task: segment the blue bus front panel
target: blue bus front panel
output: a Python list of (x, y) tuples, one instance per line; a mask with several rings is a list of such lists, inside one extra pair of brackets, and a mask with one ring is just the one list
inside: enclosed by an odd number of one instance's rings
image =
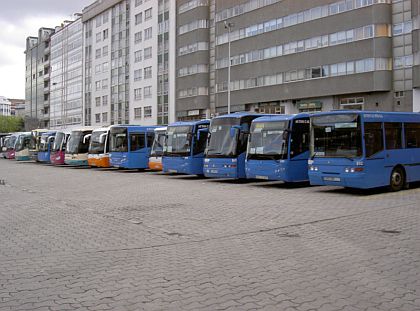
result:
[(50, 152), (48, 151), (42, 151), (44, 152), (39, 151), (37, 157), (38, 162), (46, 163), (50, 163)]
[(120, 168), (131, 169), (144, 169), (148, 168), (148, 159), (149, 161), (148, 153), (146, 149), (142, 149), (141, 151), (137, 152), (110, 152), (110, 165), (114, 167)]
[(246, 165), (246, 175), (248, 179), (257, 179), (277, 181), (292, 182), (300, 182), (308, 180), (308, 176), (307, 159), (303, 160), (247, 160)]
[(203, 157), (166, 157), (164, 156), (162, 160), (163, 170), (164, 172), (175, 173), (185, 174), (192, 175), (203, 175)]
[(204, 161), (204, 176), (211, 178), (221, 178), (242, 179), (246, 178), (245, 169), (245, 158), (246, 154), (244, 153), (239, 156), (240, 157), (234, 158), (206, 158)]

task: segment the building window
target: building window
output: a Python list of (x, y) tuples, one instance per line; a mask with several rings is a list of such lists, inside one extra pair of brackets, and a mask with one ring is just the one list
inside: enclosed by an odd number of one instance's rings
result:
[(104, 46), (102, 49), (102, 52), (103, 56), (107, 56), (108, 54), (108, 46)]
[(351, 110), (363, 110), (364, 106), (364, 98), (362, 97), (356, 97), (354, 98), (345, 98), (340, 100), (340, 109)]
[(108, 122), (107, 118), (108, 119), (107, 117), (108, 113), (107, 112), (103, 112), (105, 113), (102, 113), (102, 122)]
[(152, 8), (150, 8), (144, 11), (145, 15), (145, 21), (151, 19), (152, 17)]
[(137, 100), (141, 100), (142, 98), (142, 89), (140, 88), (136, 88), (138, 89), (134, 89), (134, 99)]
[(103, 30), (103, 40), (107, 39), (109, 34), (108, 29), (104, 29), (106, 30)]
[(95, 54), (95, 58), (97, 59), (101, 57), (101, 49), (96, 49)]
[(100, 120), (101, 114), (99, 113), (97, 114), (95, 114), (95, 121), (96, 123), (100, 123), (101, 121)]
[(135, 25), (137, 25), (141, 23), (142, 23), (142, 12), (141, 12), (135, 15)]
[(152, 117), (152, 106), (148, 106), (144, 107), (144, 117), (147, 118)]
[(97, 15), (95, 19), (96, 25), (96, 27), (98, 27), (102, 25), (102, 18), (99, 14), (98, 17)]
[(143, 0), (135, 0), (135, 7), (137, 7), (143, 3)]
[(101, 104), (101, 97), (95, 97), (96, 108), (97, 106), (98, 108)]
[(134, 118), (136, 119), (140, 119), (142, 116), (142, 108), (140, 107), (138, 108), (134, 108)]
[(101, 89), (101, 81), (96, 81), (95, 84), (95, 90), (98, 91)]
[(147, 47), (149, 48), (145, 48), (144, 51), (144, 59), (148, 59), (152, 57), (152, 47)]
[(148, 98), (152, 97), (152, 93), (151, 88), (153, 87), (149, 86), (146, 86), (148, 87), (144, 87), (144, 98)]
[(142, 78), (142, 69), (136, 69), (138, 70), (134, 70), (134, 81), (140, 81)]
[(136, 44), (141, 42), (142, 40), (142, 31), (138, 31), (140, 32), (135, 33), (134, 38), (134, 43)]
[(101, 40), (102, 35), (100, 31), (99, 33), (96, 34), (96, 42), (100, 42)]
[(108, 105), (108, 95), (104, 95), (103, 97), (102, 95), (102, 105), (104, 106)]
[(144, 40), (147, 40), (152, 38), (152, 27), (150, 27), (144, 30)]
[(108, 79), (103, 79), (102, 82), (102, 89), (106, 89), (108, 86)]
[(149, 67), (144, 68), (144, 79), (148, 79), (152, 78), (152, 68), (151, 66)]
[(109, 12), (104, 12), (103, 15), (103, 24), (107, 23), (109, 18), (108, 13)]
[(101, 72), (101, 65), (99, 64), (100, 65), (96, 65), (95, 68), (95, 73), (97, 74)]
[(142, 59), (142, 50), (139, 50), (135, 52), (134, 55), (134, 62), (136, 63), (141, 61)]

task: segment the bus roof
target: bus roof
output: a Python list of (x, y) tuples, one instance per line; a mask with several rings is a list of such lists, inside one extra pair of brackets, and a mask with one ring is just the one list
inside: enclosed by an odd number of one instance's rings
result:
[(150, 126), (132, 125), (127, 125), (120, 124), (116, 125), (112, 125), (110, 128), (110, 129), (115, 128), (128, 128), (126, 129), (130, 132), (137, 131), (154, 131), (155, 129), (161, 127), (159, 126)]
[(104, 132), (109, 131), (110, 127), (102, 127), (100, 128), (96, 128), (92, 131), (95, 132)]
[(420, 113), (416, 112), (394, 112), (372, 111), (348, 110), (334, 110), (336, 111), (323, 112), (311, 114), (311, 118), (313, 117), (327, 115), (353, 114), (357, 114), (363, 116), (365, 120), (374, 120), (380, 122), (420, 122)]
[(154, 129), (155, 132), (163, 132), (167, 130), (167, 129), (166, 125), (165, 127), (161, 127), (157, 128)]
[(226, 114), (219, 116), (218, 116), (213, 119), (226, 118), (241, 118), (247, 116), (265, 116), (268, 114), (261, 114), (253, 112), (234, 112), (236, 113)]
[(92, 127), (81, 127), (77, 128), (73, 128), (69, 130), (70, 133), (74, 131), (92, 131), (95, 129)]
[(48, 131), (48, 129), (34, 129), (30, 132), (35, 132), (40, 133)]
[(54, 130), (49, 130), (49, 131), (42, 133), (41, 137), (42, 136), (49, 136), (54, 135), (58, 132)]
[(258, 122), (269, 122), (282, 121), (286, 121), (293, 120), (299, 118), (309, 118), (311, 114), (307, 113), (298, 113), (300, 114), (281, 115), (283, 114), (276, 115), (272, 115), (260, 117), (253, 120), (253, 122), (257, 123)]
[(204, 120), (192, 121), (181, 121), (172, 123), (167, 126), (175, 126), (173, 127), (180, 126), (191, 126), (203, 124), (210, 124), (210, 120), (208, 119), (202, 119)]

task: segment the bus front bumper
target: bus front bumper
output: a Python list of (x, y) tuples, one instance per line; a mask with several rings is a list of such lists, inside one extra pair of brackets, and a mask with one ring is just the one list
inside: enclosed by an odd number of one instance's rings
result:
[(90, 166), (104, 168), (109, 168), (110, 166), (110, 162), (109, 155), (107, 154), (103, 154), (97, 155), (89, 154), (88, 159), (88, 165)]
[(287, 172), (286, 165), (273, 160), (246, 160), (245, 168), (247, 179), (254, 179), (276, 181), (282, 181), (289, 182), (289, 177)]
[[(163, 171), (169, 173), (176, 173), (190, 175), (202, 175), (203, 173), (202, 159), (193, 158), (189, 157), (163, 157), (162, 161), (163, 167)], [(195, 165), (193, 164), (196, 160)]]
[(332, 186), (336, 186), (352, 188), (365, 189), (373, 188), (374, 186), (369, 184), (366, 178), (366, 174), (361, 172), (353, 173), (345, 173), (331, 174), (320, 172), (315, 172), (309, 171), (308, 176), (309, 174), (310, 185)]
[(206, 158), (204, 160), (203, 171), (205, 176), (209, 178), (222, 178), (239, 179), (238, 172), (237, 159), (225, 158)]
[(88, 161), (86, 160), (77, 160), (69, 159), (65, 159), (64, 163), (71, 166), (88, 166)]

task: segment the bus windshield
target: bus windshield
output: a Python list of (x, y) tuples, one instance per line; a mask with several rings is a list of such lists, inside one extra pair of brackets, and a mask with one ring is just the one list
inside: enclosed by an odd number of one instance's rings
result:
[(151, 156), (155, 157), (159, 157), (163, 155), (163, 153), (166, 137), (166, 131), (162, 131), (160, 132), (156, 132), (155, 136), (151, 150)]
[(6, 147), (8, 148), (6, 149), (11, 149), (15, 148), (15, 144), (17, 139), (17, 136), (11, 136), (7, 142)]
[(191, 151), (192, 126), (174, 126), (167, 128), (167, 137), (165, 155), (184, 156), (188, 156)]
[(288, 144), (284, 137), (285, 130), (288, 126), (288, 121), (277, 121), (275, 122), (263, 122), (253, 123), (251, 127), (251, 132), (248, 145), (248, 159), (262, 160), (273, 159), (271, 160), (287, 159), (288, 151)]
[(110, 151), (113, 152), (128, 152), (127, 128), (122, 127), (119, 127), (115, 128), (111, 128), (110, 133)]
[(76, 154), (87, 153), (89, 144), (87, 142), (83, 143), (83, 139), (86, 133), (82, 131), (72, 131), (69, 140), (67, 144), (67, 148), (66, 152), (70, 154)]
[(108, 132), (104, 131), (96, 131), (92, 133), (89, 149), (89, 153), (92, 154), (100, 154), (105, 153), (105, 140), (101, 144), (100, 138), (102, 134), (106, 134)]
[(52, 146), (52, 151), (59, 151), (63, 142), (65, 138), (65, 133), (61, 132), (57, 132), (55, 138), (54, 142)]
[(236, 156), (237, 151), (238, 135), (232, 136), (231, 131), (232, 126), (240, 125), (240, 118), (221, 118), (219, 119), (215, 119), (211, 122), (210, 131), (211, 135), (209, 140), (207, 149), (206, 156), (211, 157), (232, 157)]
[(321, 157), (334, 157), (353, 158), (362, 156), (362, 140), (360, 119), (357, 114), (334, 114), (332, 115), (328, 115), (313, 117), (312, 120), (312, 136), (313, 138), (311, 144), (312, 156)]
[(17, 140), (16, 142), (15, 149), (17, 151), (21, 151), (25, 149), (33, 148), (34, 146), (35, 141), (32, 136), (26, 135), (20, 135)]
[(39, 147), (39, 151), (44, 152), (48, 151), (48, 137), (50, 136), (41, 136), (40, 141)]

